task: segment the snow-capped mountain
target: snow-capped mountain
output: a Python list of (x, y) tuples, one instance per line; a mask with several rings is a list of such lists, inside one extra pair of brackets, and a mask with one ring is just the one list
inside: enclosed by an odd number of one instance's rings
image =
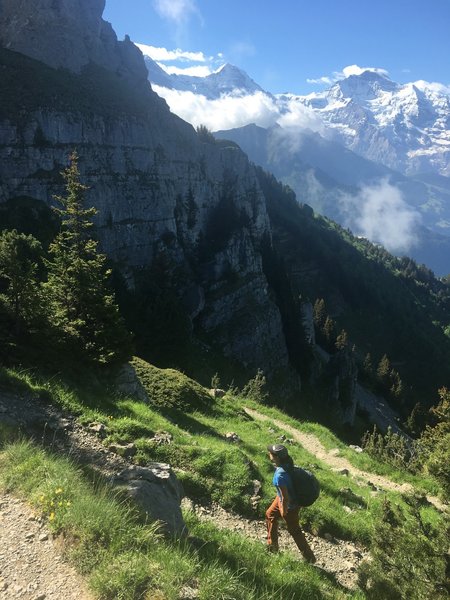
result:
[(378, 72), (367, 70), (358, 75), (352, 75), (336, 83), (327, 91), (306, 96), (296, 96), (288, 94), (277, 96), (284, 111), (297, 102), (311, 108), (323, 120), (329, 134), (348, 148), (361, 155), (405, 174), (428, 172), (450, 175), (450, 90), (442, 86), (421, 81), (400, 85)]
[(189, 91), (206, 97), (211, 100), (219, 98), (222, 95), (233, 95), (240, 96), (251, 95), (258, 91), (263, 92), (262, 88), (256, 83), (243, 71), (237, 67), (228, 63), (223, 65), (216, 71), (204, 77), (188, 75), (172, 74), (168, 73), (155, 61), (149, 56), (144, 54), (144, 58), (149, 74), (150, 83), (167, 88), (186, 92)]
[[(233, 140), (240, 145), (253, 161), (271, 172), (294, 189), (299, 200), (340, 223), (399, 254), (408, 254), (441, 274), (450, 272), (450, 116), (450, 90), (442, 85), (422, 81), (400, 85), (379, 70), (368, 69), (340, 80), (323, 92), (301, 96), (288, 93), (273, 95), (265, 91), (239, 68), (228, 65), (205, 77), (170, 75), (151, 59), (146, 58), (150, 81), (166, 99), (173, 110), (189, 121), (190, 108), (201, 112), (200, 118), (211, 124), (217, 117), (227, 125), (217, 125), (217, 137)], [(182, 92), (189, 92), (191, 97), (183, 100)], [(240, 126), (231, 130), (233, 118)], [(192, 102), (192, 94), (198, 95), (198, 101)], [(179, 104), (170, 105), (174, 98)], [(260, 115), (262, 120), (251, 118)]]

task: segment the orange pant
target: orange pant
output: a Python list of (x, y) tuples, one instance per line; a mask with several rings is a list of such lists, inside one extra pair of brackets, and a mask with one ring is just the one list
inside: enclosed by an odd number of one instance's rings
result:
[[(286, 524), (288, 532), (292, 537), (303, 556), (309, 562), (315, 562), (315, 556), (307, 541), (298, 521), (299, 513), (299, 507), (289, 510), (283, 518)], [(268, 546), (274, 551), (278, 551), (278, 522), (281, 516), (280, 500), (277, 494), (275, 499), (266, 512), (266, 523), (268, 536), (267, 541)]]

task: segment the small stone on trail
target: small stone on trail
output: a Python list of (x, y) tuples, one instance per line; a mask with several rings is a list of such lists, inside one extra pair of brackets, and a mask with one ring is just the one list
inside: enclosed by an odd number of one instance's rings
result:
[(363, 451), (363, 449), (359, 446), (355, 445), (351, 445), (348, 447), (354, 450), (354, 451), (358, 453), (362, 453)]
[(48, 535), (44, 533), (39, 536), (39, 540), (40, 542), (47, 541), (48, 539)]

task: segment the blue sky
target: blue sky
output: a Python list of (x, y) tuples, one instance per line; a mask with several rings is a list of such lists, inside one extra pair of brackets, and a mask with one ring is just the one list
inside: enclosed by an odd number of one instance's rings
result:
[(320, 79), (330, 82), (349, 65), (383, 68), (392, 79), (400, 83), (422, 79), (450, 85), (450, 0), (307, 0), (136, 0), (106, 0), (105, 19), (111, 22), (120, 40), (128, 33), (132, 40), (155, 47), (201, 54), (196, 61), (170, 63), (183, 68), (194, 66), (212, 70), (227, 61), (239, 66), (264, 88), (273, 93), (290, 91), (303, 94), (323, 89)]

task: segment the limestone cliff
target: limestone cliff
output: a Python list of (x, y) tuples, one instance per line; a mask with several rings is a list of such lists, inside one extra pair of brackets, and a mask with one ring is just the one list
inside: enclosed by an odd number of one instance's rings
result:
[[(0, 39), (4, 48), (0, 53), (4, 80), (7, 84), (0, 91), (0, 203), (24, 196), (51, 204), (54, 195), (62, 192), (61, 170), (66, 166), (69, 154), (75, 149), (79, 155), (83, 181), (90, 187), (87, 201), (98, 209), (96, 226), (102, 249), (118, 264), (132, 287), (136, 274), (152, 264), (156, 257), (164, 255), (169, 265), (183, 273), (177, 290), (189, 313), (195, 330), (202, 332), (229, 355), (253, 368), (262, 367), (268, 374), (288, 365), (288, 357), (278, 309), (270, 297), (261, 264), (260, 241), (270, 236), (270, 227), (263, 196), (252, 166), (245, 155), (235, 146), (202, 142), (191, 126), (171, 114), (166, 104), (155, 95), (146, 81), (143, 57), (126, 42), (118, 42), (110, 26), (101, 19), (105, 0), (0, 0)], [(138, 85), (140, 95), (132, 95)], [(62, 66), (69, 71), (54, 71)]]
[(122, 75), (145, 81), (147, 72), (139, 51), (128, 39), (119, 43), (110, 24), (101, 19), (105, 4), (105, 0), (0, 0), (0, 44), (4, 47), (21, 53), (41, 61), (56, 69), (62, 67), (78, 73), (84, 67), (91, 62)]

